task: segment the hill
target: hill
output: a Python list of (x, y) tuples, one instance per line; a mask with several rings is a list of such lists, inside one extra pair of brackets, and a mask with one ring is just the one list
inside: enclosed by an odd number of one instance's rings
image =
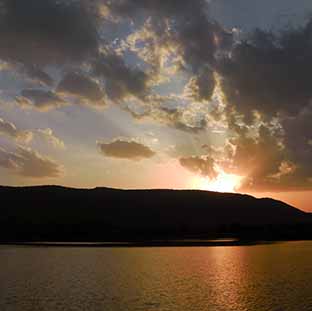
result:
[(264, 239), (262, 240), (312, 238), (311, 221), (311, 215), (282, 202), (271, 199), (257, 199), (248, 195), (189, 190), (121, 190), (105, 188), (85, 189), (75, 189), (56, 186), (42, 186), (40, 187), (0, 187), (1, 206), (0, 211), (0, 238), (3, 242), (12, 241), (146, 241), (157, 239), (171, 239), (236, 237), (242, 239)]

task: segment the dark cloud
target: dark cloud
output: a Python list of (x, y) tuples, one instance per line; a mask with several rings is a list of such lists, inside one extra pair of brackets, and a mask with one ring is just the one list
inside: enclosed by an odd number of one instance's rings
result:
[(123, 159), (134, 160), (140, 160), (153, 157), (156, 153), (150, 149), (150, 148), (140, 143), (133, 141), (128, 141), (118, 139), (108, 143), (101, 142), (97, 142), (97, 145), (101, 153), (106, 156), (111, 157)]
[(171, 0), (165, 1), (143, 0), (117, 0), (115, 1), (104, 1), (109, 7), (115, 13), (126, 16), (132, 16), (139, 10), (147, 10), (152, 12), (157, 15), (163, 16), (179, 15), (189, 14), (190, 11), (197, 10), (205, 5), (205, 1), (201, 0), (191, 3), (186, 0)]
[(37, 66), (33, 65), (31, 65), (25, 67), (24, 71), (28, 78), (41, 85), (46, 86), (53, 86), (54, 81), (53, 80), (46, 72)]
[(292, 156), (298, 163), (303, 163), (307, 170), (307, 166), (311, 166), (310, 173), (312, 176), (312, 167), (311, 163), (312, 153), (312, 107), (310, 106), (300, 112), (300, 114), (295, 117), (288, 118), (283, 120), (282, 124), (284, 132), (284, 142), (288, 149), (292, 151)]
[(189, 82), (186, 87), (186, 92), (188, 96), (196, 101), (201, 101), (205, 100), (207, 101), (211, 100), (216, 84), (215, 78), (214, 77), (214, 73), (211, 69), (207, 68), (200, 71), (199, 74), (191, 78)]
[(104, 93), (98, 83), (86, 75), (75, 72), (71, 72), (67, 74), (60, 82), (57, 88), (57, 93), (62, 93), (66, 95), (71, 95), (79, 97), (84, 100), (86, 100), (92, 103), (100, 102), (104, 97)]
[(138, 69), (134, 69), (127, 67), (122, 57), (119, 56), (112, 52), (102, 53), (97, 60), (93, 63), (93, 71), (95, 76), (105, 78), (105, 86), (107, 94), (112, 100), (119, 100), (131, 95), (139, 98), (143, 98), (145, 94), (146, 95), (148, 87), (147, 83), (148, 81), (148, 75), (142, 71)]
[(62, 176), (63, 172), (63, 168), (58, 164), (54, 161), (47, 157), (40, 154), (32, 149), (19, 146), (17, 146), (16, 150), (12, 152), (0, 147), (0, 167), (7, 169), (11, 171), (16, 174), (26, 177), (37, 178), (56, 178)]
[(41, 111), (48, 111), (62, 106), (66, 104), (66, 102), (56, 94), (55, 93), (51, 91), (47, 91), (39, 89), (26, 89), (20, 92), (22, 93), (16, 99), (17, 103), (23, 107), (29, 108), (33, 108), (37, 109)]
[(212, 179), (216, 178), (218, 174), (216, 170), (215, 169), (215, 160), (208, 156), (206, 157), (197, 157), (193, 156), (195, 157), (190, 157), (180, 158), (179, 161), (181, 165), (182, 166), (190, 171), (194, 173), (199, 174), (205, 177), (210, 177), (208, 178)]
[(42, 65), (78, 61), (82, 60), (96, 52), (98, 44), (98, 36), (95, 23), (96, 17), (93, 10), (88, 6), (86, 1), (58, 0), (44, 0), (46, 1), (34, 0), (23, 1), (17, 0), (0, 0), (0, 34), (1, 38), (0, 47), (0, 58), (12, 62), (17, 62), (27, 64), (38, 64)]
[(294, 117), (283, 120), (282, 124), (284, 132), (284, 143), (287, 150), (287, 158), (294, 164), (296, 168), (292, 175), (289, 175), (287, 181), (285, 180), (284, 184), (290, 184), (294, 188), (312, 188), (312, 166), (311, 162), (312, 156), (312, 107), (310, 106), (300, 112), (300, 114)]
[(312, 21), (309, 21), (305, 26), (295, 29), (289, 29), (277, 34), (261, 30), (256, 30), (244, 41), (236, 44), (230, 56), (221, 63), (219, 68), (222, 75), (222, 88), (230, 104), (235, 105), (236, 109), (247, 117), (255, 110), (268, 117), (277, 116), (284, 114), (294, 116), (299, 113), (301, 109), (310, 103), (312, 96), (312, 91), (310, 83), (312, 64)]

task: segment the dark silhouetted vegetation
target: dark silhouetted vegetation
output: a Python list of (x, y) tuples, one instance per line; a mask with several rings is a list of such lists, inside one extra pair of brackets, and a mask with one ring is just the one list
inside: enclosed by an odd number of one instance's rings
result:
[(172, 240), (224, 238), (229, 237), (247, 241), (258, 240), (277, 240), (312, 239), (312, 219), (311, 215), (279, 201), (268, 199), (257, 199), (248, 195), (216, 193), (203, 191), (147, 190), (120, 190), (101, 188), (86, 190), (65, 188), (56, 186), (43, 186), (41, 187), (0, 187), (1, 206), (0, 221), (0, 238), (2, 242), (57, 241), (82, 242), (91, 241), (95, 242), (116, 241), (140, 241), (144, 242), (160, 240), (167, 241)]

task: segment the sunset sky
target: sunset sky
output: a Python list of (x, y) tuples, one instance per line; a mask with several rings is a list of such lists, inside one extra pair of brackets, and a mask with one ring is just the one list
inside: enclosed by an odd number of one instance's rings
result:
[(306, 0), (109, 0), (0, 0), (0, 185), (19, 185), (57, 184), (76, 187), (160, 188), (195, 189), (249, 193), (259, 197), (268, 196), (285, 201), (302, 209), (312, 211), (311, 197), (312, 191), (312, 0)]

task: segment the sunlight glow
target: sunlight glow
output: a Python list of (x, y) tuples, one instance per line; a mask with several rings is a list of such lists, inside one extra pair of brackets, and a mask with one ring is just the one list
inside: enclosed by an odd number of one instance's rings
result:
[(191, 187), (194, 189), (211, 191), (222, 192), (236, 192), (236, 191), (239, 187), (243, 178), (244, 177), (232, 174), (228, 174), (222, 171), (220, 171), (218, 175), (215, 179), (211, 179), (199, 176), (194, 177), (191, 182)]

